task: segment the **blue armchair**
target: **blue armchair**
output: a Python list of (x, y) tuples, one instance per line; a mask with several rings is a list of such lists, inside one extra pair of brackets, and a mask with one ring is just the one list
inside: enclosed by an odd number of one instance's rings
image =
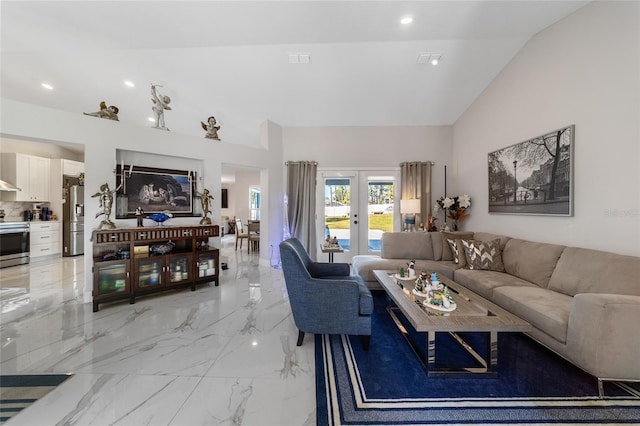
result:
[(312, 261), (298, 239), (291, 238), (282, 242), (279, 246), (283, 271), (294, 321), (299, 330), (297, 346), (302, 344), (305, 333), (324, 334), (362, 335), (363, 347), (368, 350), (371, 333), (371, 315), (373, 311), (373, 301), (370, 291), (358, 275), (350, 275), (350, 266), (345, 263), (322, 263)]

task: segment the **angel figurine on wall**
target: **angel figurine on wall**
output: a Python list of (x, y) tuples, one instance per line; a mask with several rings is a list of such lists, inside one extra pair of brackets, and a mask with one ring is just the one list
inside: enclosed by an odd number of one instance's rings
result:
[(100, 186), (100, 191), (90, 197), (99, 197), (99, 206), (103, 209), (95, 215), (96, 218), (104, 214), (104, 219), (102, 220), (98, 229), (115, 229), (116, 227), (114, 223), (110, 219), (113, 202), (113, 194), (117, 192), (122, 187), (122, 183), (114, 190), (110, 190), (108, 183), (105, 183)]
[(205, 138), (208, 138), (216, 140), (220, 140), (218, 134), (218, 130), (220, 129), (220, 125), (216, 121), (215, 117), (212, 116), (207, 119), (207, 123), (201, 122), (202, 129), (206, 131)]
[(201, 198), (201, 203), (203, 211), (203, 217), (200, 222), (201, 225), (210, 224), (212, 223), (210, 218), (207, 215), (211, 213), (210, 206), (210, 201), (214, 199), (210, 194), (208, 189), (204, 188), (203, 193), (196, 192), (196, 195)]
[(151, 84), (151, 88), (152, 100), (153, 104), (152, 109), (154, 113), (155, 123), (154, 127), (163, 130), (169, 130), (165, 125), (164, 114), (164, 110), (171, 110), (169, 104), (171, 100), (169, 96), (164, 96), (157, 92), (157, 87), (161, 87), (163, 86)]
[(119, 121), (118, 116), (119, 109), (113, 105), (107, 107), (106, 102), (102, 101), (99, 106), (100, 110), (96, 112), (90, 113), (84, 113), (82, 114), (101, 118), (108, 119), (116, 121)]

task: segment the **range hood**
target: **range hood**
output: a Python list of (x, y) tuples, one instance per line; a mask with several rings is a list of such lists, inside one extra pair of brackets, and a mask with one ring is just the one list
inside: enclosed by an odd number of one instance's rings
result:
[(21, 191), (21, 189), (13, 185), (2, 180), (0, 180), (0, 191), (7, 191), (14, 192)]

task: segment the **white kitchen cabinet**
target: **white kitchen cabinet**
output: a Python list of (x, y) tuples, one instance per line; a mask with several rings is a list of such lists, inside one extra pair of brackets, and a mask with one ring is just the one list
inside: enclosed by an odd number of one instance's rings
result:
[(22, 191), (10, 192), (3, 192), (2, 197), (2, 201), (44, 202), (50, 200), (50, 192), (49, 188), (50, 176), (50, 159), (46, 158), (17, 153), (2, 153), (2, 179), (17, 186)]
[(78, 176), (85, 171), (84, 163), (67, 159), (63, 159), (63, 175), (72, 176)]
[(34, 258), (51, 255), (59, 255), (61, 252), (61, 226), (60, 222), (52, 221), (34, 221), (30, 223), (30, 258)]

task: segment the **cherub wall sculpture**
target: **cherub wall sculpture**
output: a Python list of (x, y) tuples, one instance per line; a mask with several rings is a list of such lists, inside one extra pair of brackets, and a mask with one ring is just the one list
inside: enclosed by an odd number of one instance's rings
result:
[(207, 215), (211, 213), (210, 206), (210, 201), (214, 199), (214, 197), (210, 195), (209, 189), (204, 188), (203, 193), (196, 192), (196, 195), (201, 198), (201, 203), (203, 211), (203, 217), (200, 222), (201, 225), (210, 224), (212, 223), (210, 218)]
[(208, 138), (216, 140), (220, 140), (218, 134), (218, 130), (220, 129), (220, 125), (216, 121), (215, 117), (212, 116), (207, 119), (207, 123), (201, 122), (202, 129), (206, 131), (205, 138)]
[(117, 192), (122, 186), (122, 183), (114, 190), (110, 190), (108, 183), (105, 183), (100, 186), (100, 191), (90, 197), (99, 197), (99, 206), (103, 209), (95, 215), (96, 218), (104, 214), (104, 217), (100, 224), (99, 229), (115, 229), (116, 227), (114, 223), (110, 219), (113, 202), (113, 194)]
[(154, 113), (155, 123), (154, 127), (163, 130), (169, 130), (165, 125), (164, 114), (164, 110), (171, 110), (169, 104), (171, 100), (169, 96), (164, 96), (157, 92), (157, 87), (161, 87), (163, 86), (151, 84), (151, 88), (152, 100), (153, 104), (152, 109)]
[(119, 108), (113, 105), (107, 106), (105, 101), (102, 101), (99, 106), (100, 110), (96, 112), (90, 113), (83, 113), (83, 114), (100, 118), (108, 119), (116, 121), (119, 121), (118, 116)]

